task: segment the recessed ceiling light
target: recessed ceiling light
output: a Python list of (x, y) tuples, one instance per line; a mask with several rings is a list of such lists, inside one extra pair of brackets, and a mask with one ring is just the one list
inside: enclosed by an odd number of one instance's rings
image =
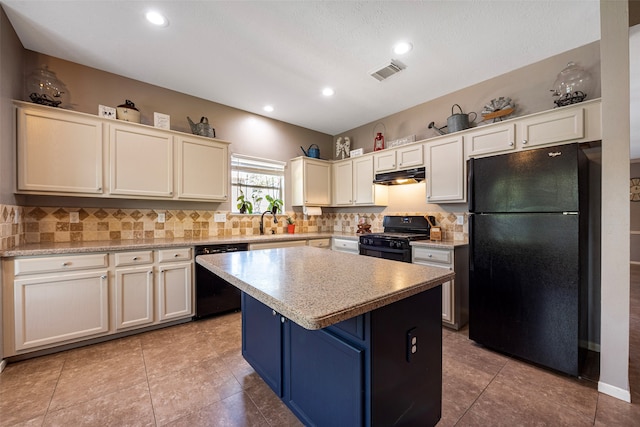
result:
[(335, 94), (335, 90), (333, 88), (327, 87), (322, 90), (322, 94), (327, 97), (333, 96)]
[(263, 107), (263, 110), (267, 112), (272, 112), (274, 111), (274, 107), (271, 105), (267, 105)]
[(147, 20), (153, 24), (157, 26), (161, 26), (166, 27), (169, 23), (167, 18), (158, 12), (156, 11), (150, 11), (145, 14)]
[(410, 42), (400, 42), (395, 45), (394, 46), (393, 50), (395, 54), (401, 55), (407, 53), (412, 50), (413, 46)]

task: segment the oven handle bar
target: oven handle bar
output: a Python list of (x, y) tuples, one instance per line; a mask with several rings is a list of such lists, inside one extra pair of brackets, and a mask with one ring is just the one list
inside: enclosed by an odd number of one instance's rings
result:
[(406, 252), (406, 249), (397, 249), (386, 247), (375, 246), (371, 245), (359, 244), (359, 248), (361, 249), (370, 250), (389, 253), (393, 253), (402, 254)]

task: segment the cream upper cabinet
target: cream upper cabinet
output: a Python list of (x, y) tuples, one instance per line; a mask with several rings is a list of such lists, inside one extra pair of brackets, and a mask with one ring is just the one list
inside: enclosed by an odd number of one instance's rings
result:
[(387, 191), (387, 186), (377, 185), (373, 184), (374, 176), (373, 169), (374, 161), (374, 157), (369, 155), (352, 158), (351, 160), (343, 160), (336, 162), (332, 165), (333, 175), (333, 206), (373, 205), (386, 205), (388, 202)]
[(331, 204), (331, 167), (329, 162), (322, 160), (313, 159), (306, 157), (298, 157), (290, 161), (292, 184), (292, 206), (327, 206)]
[(353, 160), (344, 160), (332, 164), (333, 184), (333, 204), (337, 206), (349, 206), (353, 204)]
[(470, 157), (495, 153), (512, 151), (516, 149), (515, 140), (515, 124), (511, 122), (504, 124), (497, 124), (485, 127), (481, 127), (475, 130), (465, 133), (464, 137), (467, 155)]
[(143, 125), (104, 118), (82, 113), (18, 101), (14, 101), (16, 113), (16, 131), (17, 149), (16, 162), (17, 178), (16, 193), (41, 194), (108, 198), (134, 198), (203, 201), (226, 201), (228, 197), (229, 173), (228, 142)]
[(383, 206), (388, 204), (388, 187), (381, 185), (374, 185), (373, 156), (367, 156), (365, 157), (358, 157), (353, 159), (353, 183), (354, 205), (374, 205)]
[(109, 126), (109, 137), (111, 162), (110, 193), (115, 195), (146, 196), (157, 198), (173, 198), (173, 143), (171, 134), (164, 132), (133, 125), (115, 123)]
[(179, 199), (223, 201), (227, 199), (227, 194), (229, 167), (228, 143), (216, 140), (205, 140), (197, 137), (175, 136), (177, 155), (176, 180)]
[(445, 138), (425, 144), (428, 177), (427, 182), (427, 202), (432, 203), (455, 202), (466, 202), (466, 161), (464, 155), (463, 136), (456, 136), (451, 138)]
[(409, 169), (424, 166), (423, 148), (421, 144), (412, 144), (407, 146), (379, 151), (374, 154), (374, 169), (375, 173), (387, 172), (397, 170)]
[(477, 157), (508, 152), (572, 142), (584, 142), (600, 140), (602, 138), (601, 131), (601, 101), (597, 99), (580, 103), (509, 120), (504, 122), (484, 126), (464, 133), (466, 158)]
[(103, 192), (103, 124), (99, 119), (83, 114), (70, 115), (61, 110), (21, 104), (16, 107), (17, 123), (17, 193), (77, 195), (97, 196)]
[(389, 171), (393, 171), (397, 169), (396, 154), (396, 150), (382, 150), (374, 154), (374, 167), (375, 173), (385, 172)]
[(553, 143), (582, 139), (585, 133), (584, 124), (584, 108), (573, 108), (571, 109), (562, 109), (541, 115), (535, 115), (531, 117), (522, 119), (517, 122), (517, 128), (518, 142), (521, 148), (528, 148)]

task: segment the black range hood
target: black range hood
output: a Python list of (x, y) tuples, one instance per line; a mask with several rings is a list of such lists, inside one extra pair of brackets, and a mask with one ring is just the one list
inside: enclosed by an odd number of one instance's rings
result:
[(398, 171), (376, 174), (373, 184), (392, 185), (410, 184), (425, 181), (425, 167), (416, 168)]

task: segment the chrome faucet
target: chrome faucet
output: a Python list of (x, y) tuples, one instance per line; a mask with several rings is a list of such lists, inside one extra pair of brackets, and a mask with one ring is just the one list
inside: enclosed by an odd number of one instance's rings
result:
[[(273, 216), (273, 222), (277, 224), (278, 222), (275, 212), (268, 210), (266, 211), (264, 211), (261, 216), (260, 227), (260, 235), (263, 235), (264, 233), (264, 215), (267, 213), (271, 213)], [(274, 234), (273, 230), (272, 229), (272, 234)]]

